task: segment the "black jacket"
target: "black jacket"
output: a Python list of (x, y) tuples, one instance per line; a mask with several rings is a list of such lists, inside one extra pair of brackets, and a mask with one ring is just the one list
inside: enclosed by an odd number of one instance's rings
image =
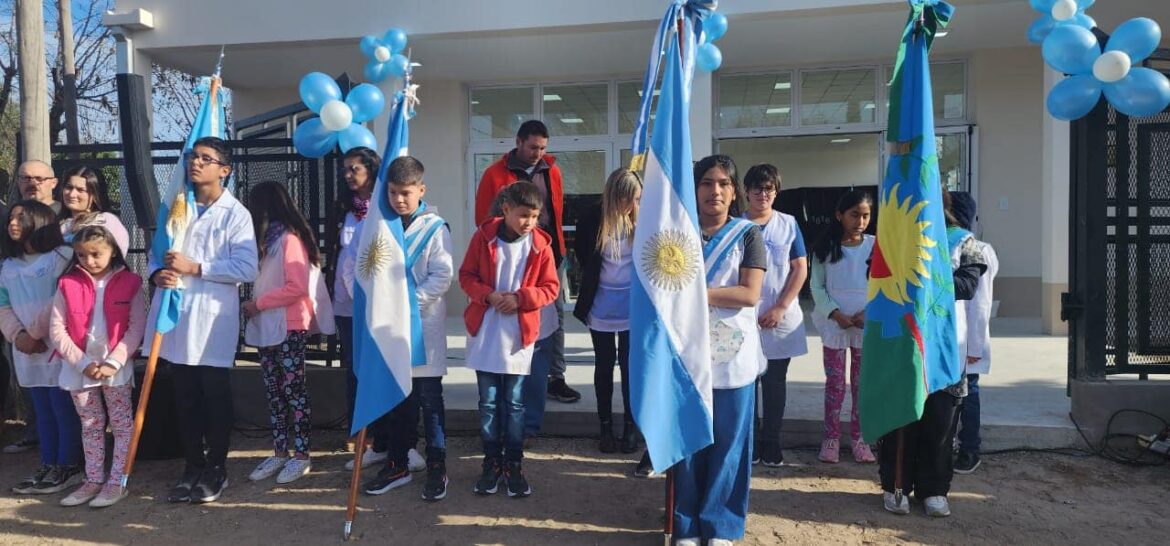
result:
[(582, 273), (577, 298), (573, 315), (588, 327), (588, 319), (598, 287), (603, 260), (601, 255), (596, 249), (596, 244), (600, 229), (601, 213), (600, 208), (593, 208), (584, 213), (579, 219), (576, 229), (574, 245), (574, 252)]

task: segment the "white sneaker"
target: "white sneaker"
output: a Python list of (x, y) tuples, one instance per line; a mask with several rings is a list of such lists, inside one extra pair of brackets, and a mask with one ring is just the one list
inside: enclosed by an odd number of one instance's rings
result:
[(426, 469), (426, 461), (415, 448), (411, 448), (408, 452), (408, 472), (418, 472)]
[(294, 457), (288, 460), (284, 465), (276, 479), (276, 483), (280, 484), (284, 484), (292, 482), (308, 474), (311, 469), (311, 459), (302, 459)]
[(708, 546), (733, 546), (733, 541), (726, 539), (713, 538), (708, 540)]
[(700, 546), (700, 538), (683, 538), (681, 539), (676, 539), (675, 546)]
[(895, 501), (895, 494), (888, 492), (884, 492), (883, 497), (884, 508), (889, 512), (900, 515), (905, 515), (910, 513), (910, 510), (908, 498), (904, 495), (902, 496), (900, 504)]
[(249, 476), (250, 481), (259, 481), (264, 480), (274, 475), (282, 469), (283, 465), (290, 459), (283, 457), (270, 456), (256, 466)]
[(927, 498), (924, 500), (925, 510), (927, 515), (933, 517), (947, 517), (951, 515), (948, 499), (944, 496), (932, 496)]
[[(380, 452), (374, 451), (371, 446), (363, 453), (362, 460), (362, 469), (370, 467), (386, 461), (388, 457), (388, 452)], [(353, 470), (354, 464), (352, 456), (345, 466), (345, 470)]]

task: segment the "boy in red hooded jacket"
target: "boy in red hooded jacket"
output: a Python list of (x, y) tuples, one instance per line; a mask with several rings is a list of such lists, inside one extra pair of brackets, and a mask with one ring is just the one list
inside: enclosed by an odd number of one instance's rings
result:
[(523, 384), (530, 371), (533, 350), (540, 330), (540, 309), (556, 299), (560, 288), (550, 236), (537, 227), (542, 205), (541, 191), (531, 182), (518, 182), (505, 188), (501, 194), (503, 216), (490, 219), (481, 225), (472, 238), (459, 272), (460, 286), (471, 300), (464, 313), (467, 335), (468, 368), (476, 370), (480, 398), (481, 434), (484, 450), (483, 473), (473, 489), (477, 494), (491, 495), (503, 481), (510, 497), (526, 497), (532, 492), (521, 470), (524, 419)]

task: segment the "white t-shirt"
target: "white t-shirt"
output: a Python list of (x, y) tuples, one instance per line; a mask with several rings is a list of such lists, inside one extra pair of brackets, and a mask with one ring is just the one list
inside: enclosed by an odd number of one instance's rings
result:
[(608, 247), (600, 253), (602, 264), (598, 285), (589, 317), (589, 329), (603, 332), (621, 332), (629, 329), (629, 297), (632, 273), (632, 243), (628, 238), (619, 242), (617, 260)]
[[(522, 346), (519, 320), (517, 314), (503, 315), (489, 306), (477, 335), (467, 337), (467, 367), (479, 371), (516, 375), (529, 375), (534, 344)], [(532, 247), (532, 241), (530, 233), (510, 243), (497, 238), (495, 291), (512, 292), (520, 288), (527, 259)]]
[(338, 254), (334, 286), (333, 303), (334, 316), (353, 317), (353, 290), (355, 266), (357, 258), (355, 239), (360, 235), (360, 231), (363, 221), (358, 221), (352, 212), (347, 212), (340, 233), (340, 244), (341, 248)]

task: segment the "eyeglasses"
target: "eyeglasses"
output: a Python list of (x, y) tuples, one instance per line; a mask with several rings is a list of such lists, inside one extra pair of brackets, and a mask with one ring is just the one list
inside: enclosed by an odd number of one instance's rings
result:
[(364, 165), (357, 164), (346, 167), (342, 167), (340, 170), (340, 174), (343, 176), (348, 173), (356, 174), (365, 171), (366, 169)]
[(189, 152), (184, 154), (184, 158), (191, 163), (208, 164), (214, 164), (222, 166), (227, 166), (225, 162), (221, 161), (216, 158), (205, 154), (199, 155)]
[(750, 194), (758, 196), (762, 196), (766, 195), (773, 196), (777, 194), (777, 188), (761, 188), (757, 187), (750, 190), (749, 191)]
[(47, 181), (56, 179), (56, 177), (54, 176), (43, 177), (39, 176), (35, 176), (19, 175), (17, 178), (19, 182), (41, 184)]

